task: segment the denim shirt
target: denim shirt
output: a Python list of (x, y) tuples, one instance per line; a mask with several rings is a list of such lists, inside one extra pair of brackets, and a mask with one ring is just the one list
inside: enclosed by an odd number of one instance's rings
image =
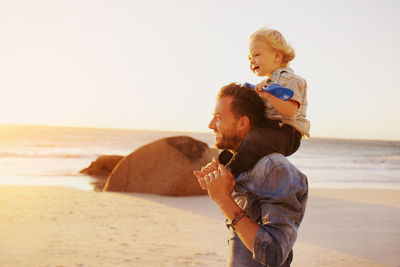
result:
[[(253, 259), (265, 265), (272, 266), (279, 266), (285, 262), (291, 252), (297, 236), (298, 227), (304, 216), (308, 193), (308, 186), (307, 177), (288, 161), (282, 154), (276, 153), (272, 153), (259, 160), (251, 170), (242, 173), (234, 179), (237, 182), (232, 193), (232, 197), (239, 206), (249, 214), (251, 219), (260, 225), (255, 237)], [(231, 235), (235, 233), (231, 228)]]

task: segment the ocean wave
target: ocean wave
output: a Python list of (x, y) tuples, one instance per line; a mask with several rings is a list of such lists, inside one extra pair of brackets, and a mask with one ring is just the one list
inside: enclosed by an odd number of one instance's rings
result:
[(383, 165), (379, 164), (366, 164), (368, 163), (362, 164), (322, 164), (314, 165), (316, 164), (297, 163), (299, 164), (294, 164), (297, 168), (302, 169), (306, 168), (307, 169), (327, 170), (325, 171), (334, 170), (344, 170), (342, 171), (349, 170), (374, 170), (378, 171), (383, 170), (391, 171), (391, 170), (395, 171), (399, 171), (399, 177), (400, 175), (400, 165), (398, 164), (387, 164)]
[(68, 158), (66, 159), (71, 158), (71, 159), (75, 158), (79, 159), (84, 158), (90, 159), (92, 158), (96, 158), (100, 155), (98, 154), (88, 154), (68, 153), (50, 153), (30, 152), (25, 151), (23, 152), (0, 152), (0, 158)]
[(346, 158), (342, 157), (324, 158), (318, 158), (320, 159), (312, 158), (293, 158), (289, 159), (292, 163), (298, 167), (303, 167), (311, 169), (340, 169), (344, 170), (353, 169), (376, 170), (400, 170), (400, 156), (383, 156), (381, 157), (360, 157)]

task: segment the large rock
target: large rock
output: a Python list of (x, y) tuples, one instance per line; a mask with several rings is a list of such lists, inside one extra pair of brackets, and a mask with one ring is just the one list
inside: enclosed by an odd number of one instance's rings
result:
[(103, 191), (113, 191), (132, 192), (151, 193), (172, 196), (182, 196), (206, 194), (199, 185), (193, 174), (193, 170), (198, 170), (207, 163), (211, 161), (212, 157), (218, 154), (217, 150), (209, 148), (207, 144), (187, 136), (178, 136), (160, 139), (142, 147), (130, 154), (119, 162), (108, 178)]

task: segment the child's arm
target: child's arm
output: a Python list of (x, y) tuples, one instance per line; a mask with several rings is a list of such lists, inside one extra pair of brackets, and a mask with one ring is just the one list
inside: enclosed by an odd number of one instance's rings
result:
[(281, 114), (286, 117), (292, 117), (296, 112), (299, 107), (299, 103), (297, 101), (293, 100), (284, 101), (276, 97), (269, 93), (262, 90), (262, 88), (268, 86), (268, 84), (264, 82), (260, 82), (262, 83), (257, 84), (255, 88), (255, 91), (259, 94), (261, 98), (265, 99)]

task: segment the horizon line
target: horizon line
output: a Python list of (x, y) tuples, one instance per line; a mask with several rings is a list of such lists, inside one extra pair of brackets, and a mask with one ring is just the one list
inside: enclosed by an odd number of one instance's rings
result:
[[(130, 128), (112, 127), (90, 126), (69, 125), (41, 124), (36, 124), (14, 123), (0, 123), (0, 127), (14, 126), (15, 127), (46, 127), (51, 128), (49, 127), (60, 128), (76, 128), (89, 129), (110, 130), (133, 131), (161, 132), (176, 133), (187, 133), (204, 134), (208, 134), (213, 135), (212, 131), (197, 131), (181, 130), (159, 129), (152, 129)], [(371, 141), (379, 141), (396, 142), (400, 142), (400, 140), (388, 139), (366, 138), (343, 137), (321, 136), (313, 136), (310, 138), (305, 138), (302, 140), (319, 139), (329, 139), (344, 140)]]

